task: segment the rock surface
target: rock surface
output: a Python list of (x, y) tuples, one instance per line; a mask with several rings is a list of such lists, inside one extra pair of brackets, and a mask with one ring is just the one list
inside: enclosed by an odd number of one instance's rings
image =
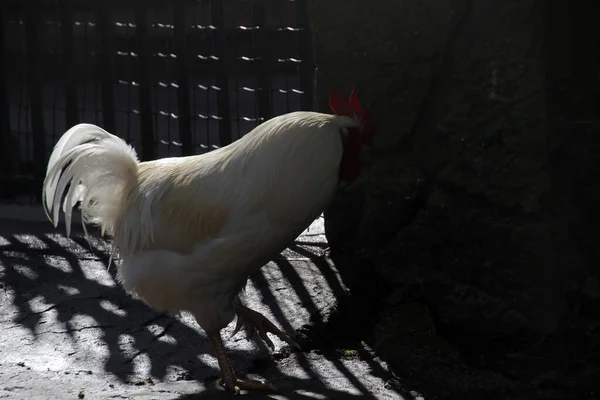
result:
[[(458, 0), (406, 2), (372, 1), (367, 8), (362, 2), (311, 1), (318, 97), (322, 110), (327, 110), (327, 94), (332, 87), (349, 92), (355, 84), (362, 102), (374, 101), (373, 112), (378, 131), (367, 171), (359, 183), (346, 189), (326, 213), (327, 236), (333, 251), (353, 253), (371, 262), (387, 290), (372, 289), (386, 299), (370, 342), (400, 375), (417, 376), (427, 395), (485, 398), (546, 397), (589, 399), (598, 393), (599, 350), (598, 252), (594, 243), (600, 235), (598, 174), (600, 141), (598, 56), (600, 4), (589, 2), (568, 5), (555, 1)], [(395, 335), (407, 325), (414, 327), (413, 334)], [(342, 275), (345, 265), (337, 263)]]

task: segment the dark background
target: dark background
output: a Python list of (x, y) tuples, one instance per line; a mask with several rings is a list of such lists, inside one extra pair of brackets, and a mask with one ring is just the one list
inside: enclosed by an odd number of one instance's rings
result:
[(393, 2), (377, 0), (364, 4), (335, 1), (309, 3), (320, 106), (325, 108), (328, 86), (348, 90), (357, 83), (364, 102), (375, 101), (373, 112), (379, 130), (367, 172), (360, 184), (339, 196), (326, 215), (328, 240), (333, 249), (346, 249), (345, 265), (360, 261), (364, 270), (380, 279), (366, 294), (366, 300), (378, 295), (385, 300), (377, 307), (378, 320), (370, 331), (371, 343), (395, 368), (400, 377), (414, 377), (432, 395), (442, 398), (535, 398), (580, 399), (597, 398), (600, 384), (600, 253), (597, 241), (600, 236), (600, 24), (600, 2), (588, 1), (425, 0), (418, 2)]

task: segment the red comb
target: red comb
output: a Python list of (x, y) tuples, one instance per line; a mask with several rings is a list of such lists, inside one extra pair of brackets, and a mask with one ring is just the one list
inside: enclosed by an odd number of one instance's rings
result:
[(360, 115), (361, 111), (362, 113), (362, 108), (357, 96), (356, 90), (355, 86), (352, 91), (348, 102), (351, 110), (354, 114)]
[(352, 91), (348, 100), (341, 93), (334, 89), (330, 92), (330, 96), (329, 103), (330, 107), (335, 114), (340, 115), (350, 116), (351, 114), (360, 115), (366, 110), (363, 110), (357, 95), (356, 86)]
[(345, 116), (351, 116), (355, 115), (361, 119), (363, 124), (363, 130), (365, 135), (363, 139), (365, 143), (371, 145), (375, 131), (371, 118), (370, 106), (363, 109), (357, 96), (356, 87), (354, 87), (348, 99), (335, 89), (330, 92), (329, 103), (331, 109), (336, 115)]
[(361, 108), (360, 103), (356, 94), (356, 88), (353, 88), (349, 100), (341, 93), (334, 89), (329, 93), (329, 106), (334, 113), (338, 115), (342, 115), (359, 114), (362, 112)]
[(330, 92), (329, 103), (330, 107), (335, 114), (340, 115), (347, 115), (350, 111), (349, 107), (349, 103), (347, 99), (338, 91), (334, 89)]

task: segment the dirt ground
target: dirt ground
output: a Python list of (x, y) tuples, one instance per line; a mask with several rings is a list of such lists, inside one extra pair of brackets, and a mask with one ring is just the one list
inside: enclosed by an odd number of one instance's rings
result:
[[(106, 270), (109, 258), (106, 242), (95, 239), (90, 247), (76, 229), (72, 239), (66, 239), (62, 231), (32, 217), (33, 221), (0, 220), (0, 332), (0, 398), (43, 399), (189, 399), (230, 397), (217, 384), (218, 366), (204, 333), (186, 313), (175, 316), (158, 313), (127, 295), (115, 279), (115, 267)], [(275, 339), (275, 352), (270, 352), (262, 342), (248, 342), (241, 332), (225, 343), (239, 375), (267, 380), (278, 389), (272, 393), (244, 394), (251, 397), (285, 399), (343, 399), (360, 398), (385, 399), (420, 398), (418, 393), (403, 390), (384, 364), (366, 346), (359, 343), (347, 349), (343, 331), (325, 348), (313, 345), (319, 342), (317, 327), (326, 322), (340, 299), (345, 297), (346, 289), (337, 271), (323, 256), (325, 246), (322, 219), (315, 222), (291, 247), (252, 278), (246, 291), (250, 306), (263, 312), (285, 331), (296, 333), (304, 351), (293, 351), (284, 343)], [(233, 322), (222, 333), (227, 338), (234, 326)]]

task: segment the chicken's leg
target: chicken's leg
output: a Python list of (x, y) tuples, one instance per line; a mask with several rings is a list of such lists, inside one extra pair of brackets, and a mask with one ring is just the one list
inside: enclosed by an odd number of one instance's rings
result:
[(253, 310), (239, 304), (235, 304), (235, 311), (237, 315), (237, 321), (236, 326), (231, 336), (232, 337), (244, 326), (246, 331), (248, 341), (253, 335), (255, 330), (257, 330), (262, 340), (272, 349), (274, 349), (274, 345), (267, 335), (267, 333), (272, 333), (293, 347), (300, 348), (298, 344), (287, 334), (277, 328), (274, 324), (261, 314)]
[(225, 351), (219, 330), (209, 335), (209, 336), (213, 345), (220, 369), (223, 375), (219, 382), (222, 386), (223, 384), (227, 390), (237, 394), (239, 393), (240, 389), (249, 390), (271, 390), (272, 386), (259, 381), (249, 380), (241, 380), (237, 378), (228, 358)]

